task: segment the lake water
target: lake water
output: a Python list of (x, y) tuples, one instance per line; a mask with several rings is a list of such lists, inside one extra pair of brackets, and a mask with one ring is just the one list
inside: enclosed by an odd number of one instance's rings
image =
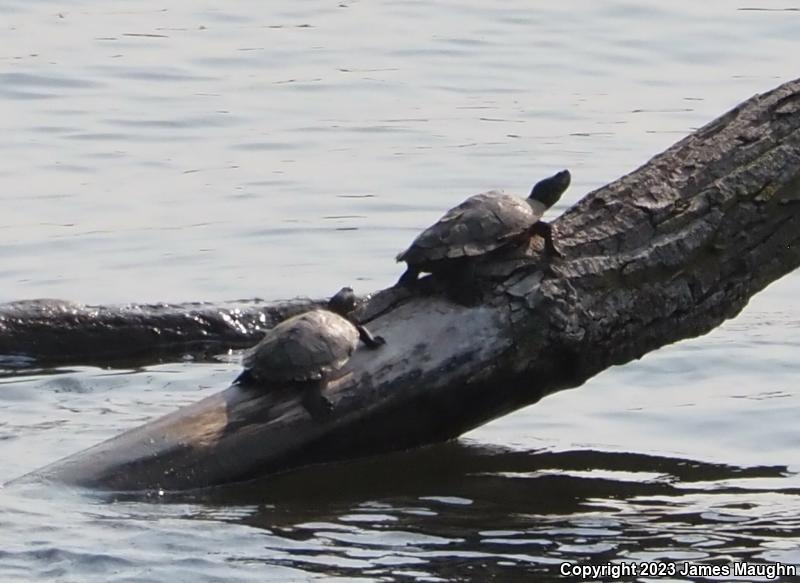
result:
[[(392, 259), (421, 229), (466, 196), (492, 187), (523, 193), (538, 179), (566, 166), (575, 180), (554, 215), (589, 191), (622, 175), (745, 98), (799, 76), (800, 5), (795, 1), (675, 1), (670, 3), (374, 0), (189, 3), (0, 0), (0, 301), (49, 296), (90, 303), (324, 296), (349, 283), (362, 293), (388, 286), (402, 272)], [(0, 489), (0, 581), (309, 581), (530, 581), (555, 579), (564, 560), (601, 565), (609, 561), (800, 562), (800, 360), (800, 276), (793, 273), (758, 295), (741, 315), (705, 337), (673, 345), (471, 432), (455, 443), (322, 469), (306, 470), (261, 483), (178, 497), (126, 499), (31, 486)], [(0, 483), (223, 388), (239, 372), (235, 357), (212, 363), (176, 362), (132, 370), (81, 367), (0, 375)]]

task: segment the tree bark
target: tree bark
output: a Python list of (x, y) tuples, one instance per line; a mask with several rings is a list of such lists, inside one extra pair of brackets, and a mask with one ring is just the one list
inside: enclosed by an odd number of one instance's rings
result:
[(750, 99), (684, 139), (632, 173), (587, 195), (554, 223), (554, 236), (564, 258), (544, 260), (540, 242), (483, 260), (475, 269), (483, 300), (470, 307), (450, 301), (435, 277), (413, 294), (393, 288), (377, 293), (359, 309), (359, 318), (388, 341), (381, 350), (359, 350), (325, 392), (336, 407), (329, 421), (313, 421), (291, 389), (265, 394), (235, 386), (52, 465), (39, 474), (72, 483), (121, 490), (157, 488), (184, 489), (240, 480), (304, 465), (396, 450), (453, 438), (474, 427), (559, 390), (577, 386), (609, 366), (625, 363), (668, 343), (706, 333), (741, 310), (753, 294), (800, 265), (800, 79)]

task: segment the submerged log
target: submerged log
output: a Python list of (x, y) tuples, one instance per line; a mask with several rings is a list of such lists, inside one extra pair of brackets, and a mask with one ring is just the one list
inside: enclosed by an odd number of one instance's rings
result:
[(577, 386), (608, 366), (625, 363), (668, 343), (706, 333), (741, 310), (753, 294), (800, 265), (800, 79), (749, 100), (684, 139), (632, 173), (587, 195), (553, 224), (563, 258), (545, 263), (538, 248), (532, 247), (489, 258), (476, 269), (483, 296), (478, 306), (454, 304), (433, 284), (412, 295), (391, 288), (375, 295), (359, 312), (360, 319), (388, 341), (379, 351), (358, 350), (326, 392), (336, 409), (328, 421), (314, 421), (300, 404), (300, 396), (288, 390), (265, 394), (235, 386), (45, 468), (38, 474), (76, 484), (121, 490), (193, 488), (240, 480), (304, 465), (396, 450), (453, 438), (470, 429), (559, 390)]
[(251, 346), (262, 336), (264, 331), (286, 318), (319, 306), (319, 302), (307, 299), (298, 299), (281, 302), (266, 302), (256, 299), (219, 304), (201, 303), (177, 304), (133, 304), (117, 306), (89, 306), (61, 300), (39, 299), (0, 304), (0, 356), (16, 358), (20, 365), (28, 363), (36, 366), (73, 363), (106, 365), (113, 361), (152, 361), (191, 355), (223, 352), (228, 349)]

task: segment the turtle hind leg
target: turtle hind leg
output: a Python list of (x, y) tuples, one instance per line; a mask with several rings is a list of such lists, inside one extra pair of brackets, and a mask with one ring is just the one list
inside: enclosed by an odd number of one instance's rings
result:
[(446, 276), (446, 295), (452, 301), (461, 305), (468, 306), (473, 306), (479, 304), (482, 298), (482, 294), (476, 273), (476, 264), (472, 261), (462, 261), (457, 263), (457, 267), (449, 271)]
[(551, 224), (544, 221), (539, 221), (533, 225), (530, 230), (530, 235), (533, 236), (538, 235), (543, 237), (545, 245), (544, 246), (546, 254), (550, 256), (563, 257), (563, 255), (555, 246), (553, 241)]
[(401, 276), (397, 282), (395, 286), (408, 287), (413, 287), (416, 285), (420, 271), (417, 267), (408, 266), (406, 270)]
[(311, 381), (304, 390), (301, 401), (303, 405), (314, 421), (321, 422), (325, 421), (330, 418), (334, 409), (334, 403), (324, 395), (324, 389), (327, 383), (325, 378), (318, 381)]

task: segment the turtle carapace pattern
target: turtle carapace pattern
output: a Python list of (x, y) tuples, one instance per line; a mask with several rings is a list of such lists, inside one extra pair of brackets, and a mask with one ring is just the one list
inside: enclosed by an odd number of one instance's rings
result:
[(322, 394), (330, 375), (344, 366), (358, 346), (360, 340), (369, 348), (377, 348), (386, 343), (382, 337), (374, 337), (362, 326), (354, 324), (346, 317), (355, 305), (355, 297), (351, 288), (344, 288), (329, 301), (328, 309), (312, 310), (287, 319), (268, 331), (259, 343), (245, 353), (243, 360), (244, 370), (234, 382), (239, 385), (267, 390), (281, 386), (292, 386), (306, 390), (303, 401), (310, 413), (317, 418), (330, 411), (332, 404)]
[(562, 170), (554, 175), (542, 180), (535, 185), (527, 199), (492, 191), (472, 196), (459, 205), (451, 209), (436, 223), (422, 232), (412, 243), (410, 247), (397, 256), (397, 262), (405, 261), (409, 267), (397, 283), (401, 285), (413, 284), (421, 272), (434, 273), (457, 260), (484, 255), (502, 247), (518, 242), (527, 236), (540, 235), (545, 238), (545, 251), (551, 255), (560, 255), (553, 243), (550, 224), (540, 220), (546, 210), (555, 204), (570, 184), (571, 176), (568, 170)]

